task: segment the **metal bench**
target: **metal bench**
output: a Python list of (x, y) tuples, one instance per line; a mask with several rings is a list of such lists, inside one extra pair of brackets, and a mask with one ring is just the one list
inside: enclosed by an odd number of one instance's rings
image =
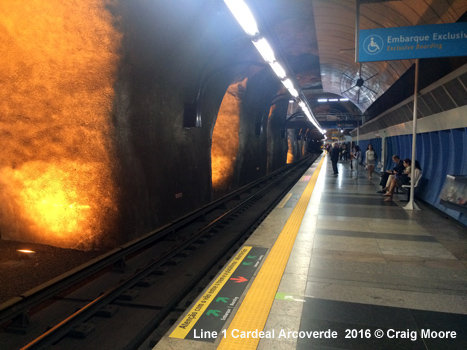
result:
[[(405, 200), (403, 199), (399, 201), (401, 202), (409, 202), (410, 200), (410, 198), (411, 184), (405, 184), (407, 185), (402, 185), (402, 188), (407, 191), (407, 199)], [(419, 172), (419, 174), (414, 184), (414, 190), (417, 188), (420, 182), (420, 180), (422, 177), (422, 172)]]

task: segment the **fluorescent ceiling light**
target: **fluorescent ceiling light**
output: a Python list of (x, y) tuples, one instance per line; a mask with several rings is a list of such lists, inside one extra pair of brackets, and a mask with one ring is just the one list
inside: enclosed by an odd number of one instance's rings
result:
[(271, 64), (275, 61), (276, 61), (274, 53), (271, 47), (267, 41), (266, 39), (262, 38), (256, 41), (253, 41), (253, 43), (265, 61)]
[(289, 79), (284, 80), (282, 82), (283, 84), (288, 90), (294, 88), (294, 86), (291, 80)]
[(274, 62), (270, 64), (273, 70), (278, 77), (282, 80), (286, 78), (287, 76), (285, 71), (283, 67), (276, 61), (274, 61)]
[(320, 126), (316, 120), (313, 116), (310, 110), (307, 105), (304, 101), (300, 101), (299, 105), (304, 113), (312, 124), (322, 133), (324, 133), (324, 129), (323, 131)]
[(323, 102), (327, 102), (327, 99), (318, 99), (317, 101), (322, 103)]
[(349, 101), (349, 98), (340, 98), (340, 101)]
[(243, 0), (224, 0), (224, 1), (233, 15), (247, 34), (251, 36), (255, 36), (259, 34), (259, 30), (258, 29), (257, 24), (250, 10)]
[(336, 102), (339, 100), (337, 99), (330, 99), (327, 101), (332, 102)]
[(298, 91), (294, 88), (290, 88), (292, 89), (288, 89), (289, 93), (294, 97), (298, 97), (299, 95)]
[(313, 117), (309, 109), (307, 108), (304, 112), (305, 114), (315, 127), (321, 132), (323, 132), (320, 130), (322, 130), (320, 126), (317, 122)]
[[(255, 19), (249, 8), (243, 0), (223, 0), (233, 15), (247, 34), (253, 37), (252, 41), (258, 51), (263, 58), (271, 67), (275, 73), (280, 79), (289, 92), (300, 106), (308, 118), (315, 126), (319, 131), (321, 129), (319, 124), (309, 109), (307, 104), (300, 98), (301, 88), (299, 93), (295, 88), (293, 82), (287, 78), (287, 73), (280, 63), (276, 61), (275, 55), (273, 50), (265, 38), (260, 37), (260, 33)], [(318, 102), (325, 102), (326, 100)]]

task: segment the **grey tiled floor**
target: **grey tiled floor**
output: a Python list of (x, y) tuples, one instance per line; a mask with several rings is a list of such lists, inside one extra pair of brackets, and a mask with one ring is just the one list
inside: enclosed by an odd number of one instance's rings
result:
[[(336, 330), (338, 339), (292, 338), (260, 340), (259, 349), (467, 349), (467, 229), (422, 203), (417, 203), (421, 210), (404, 210), (405, 203), (400, 203), (398, 199), (405, 199), (405, 194), (394, 195), (394, 202), (384, 202), (379, 190), (379, 177), (374, 175), (372, 181), (361, 167), (358, 179), (353, 179), (349, 164), (338, 163), (339, 176), (333, 177), (330, 161), (326, 158), (316, 185), (278, 292), (294, 295), (294, 300), (275, 300), (265, 330), (312, 331)], [(429, 328), (433, 331), (456, 331), (457, 337), (453, 339), (421, 339), (421, 330)], [(367, 331), (370, 338), (357, 336), (351, 339), (345, 338), (348, 329)], [(406, 331), (397, 337), (390, 338), (392, 330)], [(381, 338), (375, 338), (374, 333), (379, 328), (385, 335)]]
[[(407, 211), (399, 199), (406, 198), (404, 194), (395, 195), (392, 203), (384, 202), (379, 191), (379, 176), (374, 176), (370, 182), (362, 168), (356, 180), (348, 164), (339, 163), (339, 175), (333, 178), (330, 161), (325, 159), (290, 256), (263, 332), (275, 331), (275, 338), (260, 340), (258, 349), (305, 349), (320, 350), (357, 349), (361, 350), (394, 349), (446, 350), (467, 349), (467, 229), (421, 203), (417, 203), (421, 211)], [(292, 189), (288, 201), (271, 212), (245, 244), (268, 248), (272, 247), (308, 182), (300, 180)], [(166, 337), (154, 348), (158, 350), (191, 348), (202, 350), (215, 349), (219, 344)], [(420, 338), (423, 329), (439, 332), (454, 331), (457, 335), (456, 339)], [(310, 331), (335, 331), (338, 337), (332, 339), (307, 336)], [(302, 332), (303, 337), (291, 336), (279, 337), (281, 331)], [(314, 164), (305, 174), (304, 179), (309, 179), (318, 164)], [(378, 331), (384, 332), (382, 339), (374, 336)], [(396, 331), (400, 332), (398, 337), (392, 337)]]

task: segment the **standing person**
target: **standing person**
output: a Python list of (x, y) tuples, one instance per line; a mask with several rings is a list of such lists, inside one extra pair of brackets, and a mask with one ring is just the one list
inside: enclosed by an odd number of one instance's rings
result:
[(331, 150), (331, 159), (333, 170), (333, 175), (336, 176), (338, 175), (337, 162), (338, 164), (340, 149), (337, 143), (334, 143), (333, 147)]
[(366, 167), (368, 171), (369, 175), (369, 180), (373, 179), (372, 178), (372, 174), (374, 171), (376, 163), (377, 157), (376, 153), (373, 148), (371, 144), (370, 143), (367, 147), (366, 153), (365, 155), (366, 163)]
[(342, 152), (344, 160), (344, 162), (347, 162), (348, 156), (347, 148), (345, 142), (342, 146)]
[(357, 144), (354, 148), (353, 157), (355, 166), (356, 174), (354, 178), (355, 179), (359, 178), (358, 177), (358, 169), (360, 162), (361, 164), (362, 154), (360, 148)]

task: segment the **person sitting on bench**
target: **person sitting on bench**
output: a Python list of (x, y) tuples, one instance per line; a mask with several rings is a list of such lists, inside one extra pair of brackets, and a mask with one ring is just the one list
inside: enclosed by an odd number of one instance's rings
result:
[[(396, 186), (399, 187), (410, 184), (411, 178), (410, 179), (411, 173), (411, 159), (404, 159), (403, 163), (405, 167), (402, 175), (396, 175), (389, 186), (388, 192), (382, 196), (388, 197), (384, 201), (391, 202)], [(414, 173), (415, 179), (419, 178), (421, 171), (421, 167), (419, 162), (415, 160), (415, 168)]]
[(382, 186), (382, 190), (381, 190), (376, 193), (387, 193), (385, 192), (389, 189), (389, 185), (390, 183), (388, 180), (390, 175), (401, 175), (404, 169), (404, 166), (402, 161), (398, 155), (393, 155), (392, 159), (395, 164), (396, 162), (396, 166), (391, 170), (388, 170), (384, 173), (383, 174), (381, 178), (380, 185)]
[(404, 159), (403, 163), (404, 167), (402, 174), (396, 174), (392, 179), (387, 185), (388, 189), (386, 193), (382, 196), (387, 197), (389, 197), (384, 200), (386, 201), (392, 201), (393, 194), (396, 187), (400, 187), (404, 184), (410, 183), (409, 182), (409, 177), (411, 170), (411, 160), (409, 159)]

